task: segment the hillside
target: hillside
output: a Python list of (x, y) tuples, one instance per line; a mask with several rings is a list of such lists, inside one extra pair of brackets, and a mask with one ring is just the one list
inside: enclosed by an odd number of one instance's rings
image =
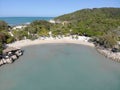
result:
[(71, 24), (73, 32), (74, 31), (76, 31), (75, 35), (76, 34), (84, 34), (88, 36), (93, 36), (104, 35), (102, 34), (109, 32), (107, 31), (111, 31), (118, 30), (120, 27), (120, 8), (94, 8), (92, 9), (85, 9), (81, 10), (68, 14), (67, 14), (54, 18), (55, 21), (67, 21)]
[(74, 20), (78, 21), (90, 19), (100, 18), (101, 19), (107, 19), (105, 18), (110, 19), (120, 19), (120, 8), (94, 8), (92, 9), (84, 9), (76, 11), (72, 13), (63, 15), (55, 18), (55, 20), (66, 21), (76, 21)]
[[(120, 40), (120, 8), (96, 8), (92, 9), (85, 9), (81, 10), (68, 14), (64, 15), (54, 18), (55, 21), (59, 21), (59, 23), (54, 23), (54, 24), (47, 21), (45, 21), (37, 20), (32, 22), (24, 28), (13, 30), (12, 29), (8, 30), (11, 27), (8, 27), (7, 23), (3, 22), (5, 21), (0, 21), (0, 42), (3, 43), (8, 43), (12, 42), (16, 40), (28, 39), (32, 39), (32, 40), (36, 39), (40, 37), (50, 37), (49, 33), (52, 33), (52, 37), (63, 36), (75, 36), (73, 35), (80, 36), (80, 35), (83, 36), (93, 37), (93, 41), (96, 43), (98, 43), (103, 46), (106, 47), (110, 48), (116, 45), (118, 40), (119, 42)], [(10, 31), (14, 36), (15, 37), (9, 36), (11, 35), (7, 32)]]

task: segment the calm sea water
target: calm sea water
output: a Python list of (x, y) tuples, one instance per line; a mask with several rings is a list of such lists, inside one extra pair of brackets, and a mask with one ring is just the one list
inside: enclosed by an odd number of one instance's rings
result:
[(2, 20), (6, 21), (9, 25), (13, 26), (16, 25), (29, 23), (35, 20), (49, 20), (54, 18), (52, 17), (0, 17), (0, 20)]
[(85, 46), (70, 44), (47, 44), (43, 45), (39, 45), (26, 47), (24, 55), (18, 60), (15, 63), (7, 65), (0, 67), (0, 90), (120, 90), (120, 64), (107, 59), (103, 56), (97, 53), (97, 51), (93, 48)]

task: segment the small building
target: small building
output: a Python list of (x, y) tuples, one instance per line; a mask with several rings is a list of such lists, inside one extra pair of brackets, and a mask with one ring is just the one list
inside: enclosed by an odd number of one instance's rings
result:
[(49, 22), (55, 24), (55, 21), (53, 20), (49, 20)]
[(21, 25), (13, 27), (13, 30), (25, 28), (27, 26), (25, 25)]

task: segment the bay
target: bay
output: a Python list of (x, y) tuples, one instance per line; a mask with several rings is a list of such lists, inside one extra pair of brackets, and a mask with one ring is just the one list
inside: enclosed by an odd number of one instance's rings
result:
[(41, 45), (37, 45), (25, 47), (23, 49), (25, 50), (24, 55), (17, 60), (17, 61), (12, 64), (5, 65), (1, 67), (0, 68), (0, 90), (120, 90), (120, 64), (112, 61), (99, 54), (94, 48), (89, 47), (80, 45), (72, 44), (43, 44)]

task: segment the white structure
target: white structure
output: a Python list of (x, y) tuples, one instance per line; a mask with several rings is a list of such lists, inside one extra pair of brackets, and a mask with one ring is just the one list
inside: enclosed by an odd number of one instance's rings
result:
[(24, 25), (21, 25), (13, 27), (14, 30), (19, 29), (25, 28), (26, 26), (27, 25), (22, 26)]
[(53, 20), (49, 20), (50, 23), (55, 23), (55, 21)]

